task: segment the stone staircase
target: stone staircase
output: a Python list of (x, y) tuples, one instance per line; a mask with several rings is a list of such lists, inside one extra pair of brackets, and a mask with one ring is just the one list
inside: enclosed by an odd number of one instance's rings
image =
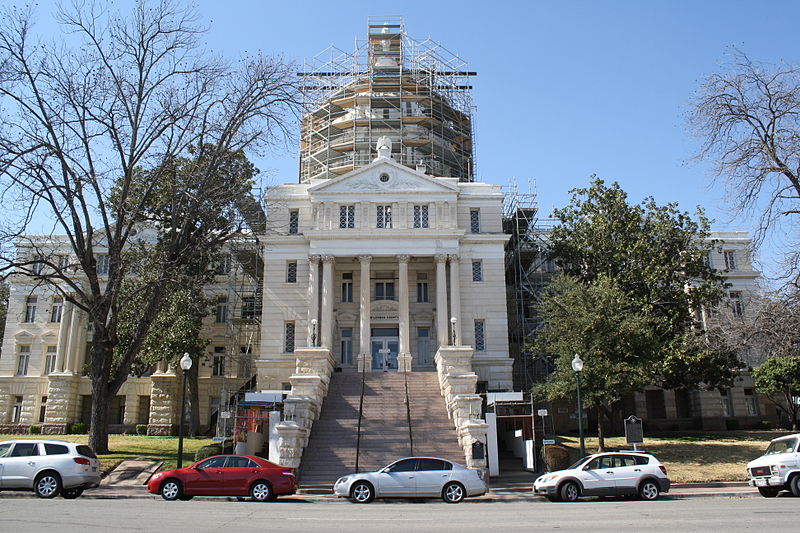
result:
[[(413, 455), (427, 455), (445, 458), (464, 464), (464, 457), (452, 422), (448, 419), (444, 401), (440, 394), (437, 374), (432, 372), (408, 372), (408, 395), (410, 400), (411, 428), (409, 432), (409, 420), (406, 402), (406, 373), (365, 373), (363, 412), (358, 462), (358, 471), (375, 470), (396, 459), (411, 455), (413, 437)], [(361, 390), (361, 375), (337, 373), (332, 375), (327, 396), (323, 404), (320, 417), (313, 425), (308, 444), (305, 448), (300, 468), (300, 481), (302, 486), (331, 486), (338, 477), (356, 471), (356, 451), (358, 443), (359, 402)]]

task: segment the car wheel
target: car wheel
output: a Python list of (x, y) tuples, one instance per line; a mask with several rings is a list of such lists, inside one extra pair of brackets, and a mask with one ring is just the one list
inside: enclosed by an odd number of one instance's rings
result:
[(253, 484), (250, 490), (250, 494), (253, 500), (260, 502), (268, 501), (272, 499), (272, 489), (269, 483), (263, 480), (259, 480)]
[(364, 504), (369, 503), (373, 500), (375, 496), (373, 488), (370, 483), (364, 481), (360, 481), (353, 484), (350, 493), (351, 500), (355, 503), (362, 503)]
[(790, 481), (789, 486), (792, 493), (795, 497), (800, 497), (800, 475), (795, 475)]
[(450, 482), (443, 488), (442, 495), (443, 500), (447, 503), (459, 503), (464, 499), (465, 495), (465, 491), (464, 487), (460, 483), (454, 482)]
[(566, 502), (572, 502), (577, 501), (580, 495), (580, 491), (578, 486), (575, 482), (568, 481), (561, 486), (559, 491), (560, 499)]
[(53, 498), (61, 492), (61, 480), (59, 474), (52, 472), (45, 472), (36, 477), (34, 484), (34, 489), (37, 496), (41, 498)]
[(161, 485), (160, 492), (162, 498), (168, 501), (173, 501), (179, 499), (182, 495), (182, 487), (180, 482), (174, 479), (169, 479)]
[(761, 495), (766, 498), (773, 498), (777, 496), (780, 491), (780, 489), (772, 487), (758, 487), (758, 490)]
[(61, 496), (65, 499), (75, 499), (81, 496), (84, 490), (85, 489), (79, 488), (75, 488), (73, 489), (62, 489)]
[(651, 480), (646, 480), (639, 486), (639, 497), (643, 500), (651, 501), (657, 499), (659, 495), (660, 491), (658, 486), (655, 481)]

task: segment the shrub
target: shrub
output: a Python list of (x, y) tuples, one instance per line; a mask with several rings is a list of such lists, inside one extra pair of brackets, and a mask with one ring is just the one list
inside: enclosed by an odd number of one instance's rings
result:
[(765, 420), (761, 420), (763, 421), (758, 422), (757, 427), (758, 429), (765, 430), (772, 430), (773, 428), (773, 424), (771, 421)]
[(726, 429), (729, 430), (739, 430), (740, 428), (740, 424), (738, 419), (727, 419), (725, 423), (726, 425)]
[(146, 435), (147, 433), (148, 425), (146, 424), (137, 424), (135, 428), (136, 430), (136, 434), (139, 435)]
[(204, 446), (200, 448), (196, 451), (194, 459), (197, 461), (216, 455), (220, 455), (224, 453), (223, 448), (221, 444), (215, 443), (215, 444)]
[(41, 434), (41, 427), (37, 425), (31, 425), (29, 428), (29, 433), (33, 435), (35, 434), (36, 435)]
[(78, 423), (73, 423), (70, 427), (70, 433), (75, 434), (83, 434), (87, 433), (88, 427), (86, 423), (80, 422), (76, 422)]

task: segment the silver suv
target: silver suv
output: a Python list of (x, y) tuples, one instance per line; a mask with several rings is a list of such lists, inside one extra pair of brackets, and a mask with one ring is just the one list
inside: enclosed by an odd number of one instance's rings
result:
[(533, 488), (534, 493), (545, 497), (551, 501), (574, 501), (583, 496), (628, 495), (637, 495), (644, 500), (654, 500), (662, 493), (669, 492), (670, 482), (667, 476), (666, 469), (654, 456), (645, 453), (633, 452), (614, 452), (600, 453), (582, 458), (567, 469), (544, 474), (535, 480)]
[(756, 487), (761, 495), (765, 497), (775, 497), (783, 490), (791, 491), (794, 496), (800, 496), (800, 433), (777, 438), (772, 440), (770, 444), (762, 456), (748, 463), (747, 470), (749, 477), (749, 484)]
[(100, 482), (99, 461), (89, 446), (58, 440), (8, 440), (0, 444), (0, 490), (33, 490), (40, 498), (53, 498), (59, 494), (68, 500), (79, 497), (85, 489), (97, 487)]

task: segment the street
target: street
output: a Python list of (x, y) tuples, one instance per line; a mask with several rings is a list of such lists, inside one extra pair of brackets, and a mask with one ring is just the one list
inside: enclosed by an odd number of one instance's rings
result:
[(665, 499), (652, 502), (613, 500), (558, 504), (536, 499), (528, 501), (493, 501), (489, 499), (477, 499), (454, 505), (436, 501), (413, 503), (403, 501), (358, 505), (342, 500), (310, 500), (295, 496), (268, 503), (210, 501), (197, 498), (188, 502), (168, 502), (150, 499), (81, 499), (70, 501), (59, 498), (47, 501), (31, 498), (0, 499), (0, 531), (20, 533), (48, 531), (70, 532), (115, 531), (186, 531), (199, 532), (280, 530), (294, 533), (328, 531), (378, 531), (385, 533), (404, 531), (483, 532), (529, 531), (536, 529), (591, 532), (658, 531), (670, 532), (747, 531), (793, 532), (798, 530), (798, 499), (789, 497), (767, 499), (755, 497), (721, 498)]

